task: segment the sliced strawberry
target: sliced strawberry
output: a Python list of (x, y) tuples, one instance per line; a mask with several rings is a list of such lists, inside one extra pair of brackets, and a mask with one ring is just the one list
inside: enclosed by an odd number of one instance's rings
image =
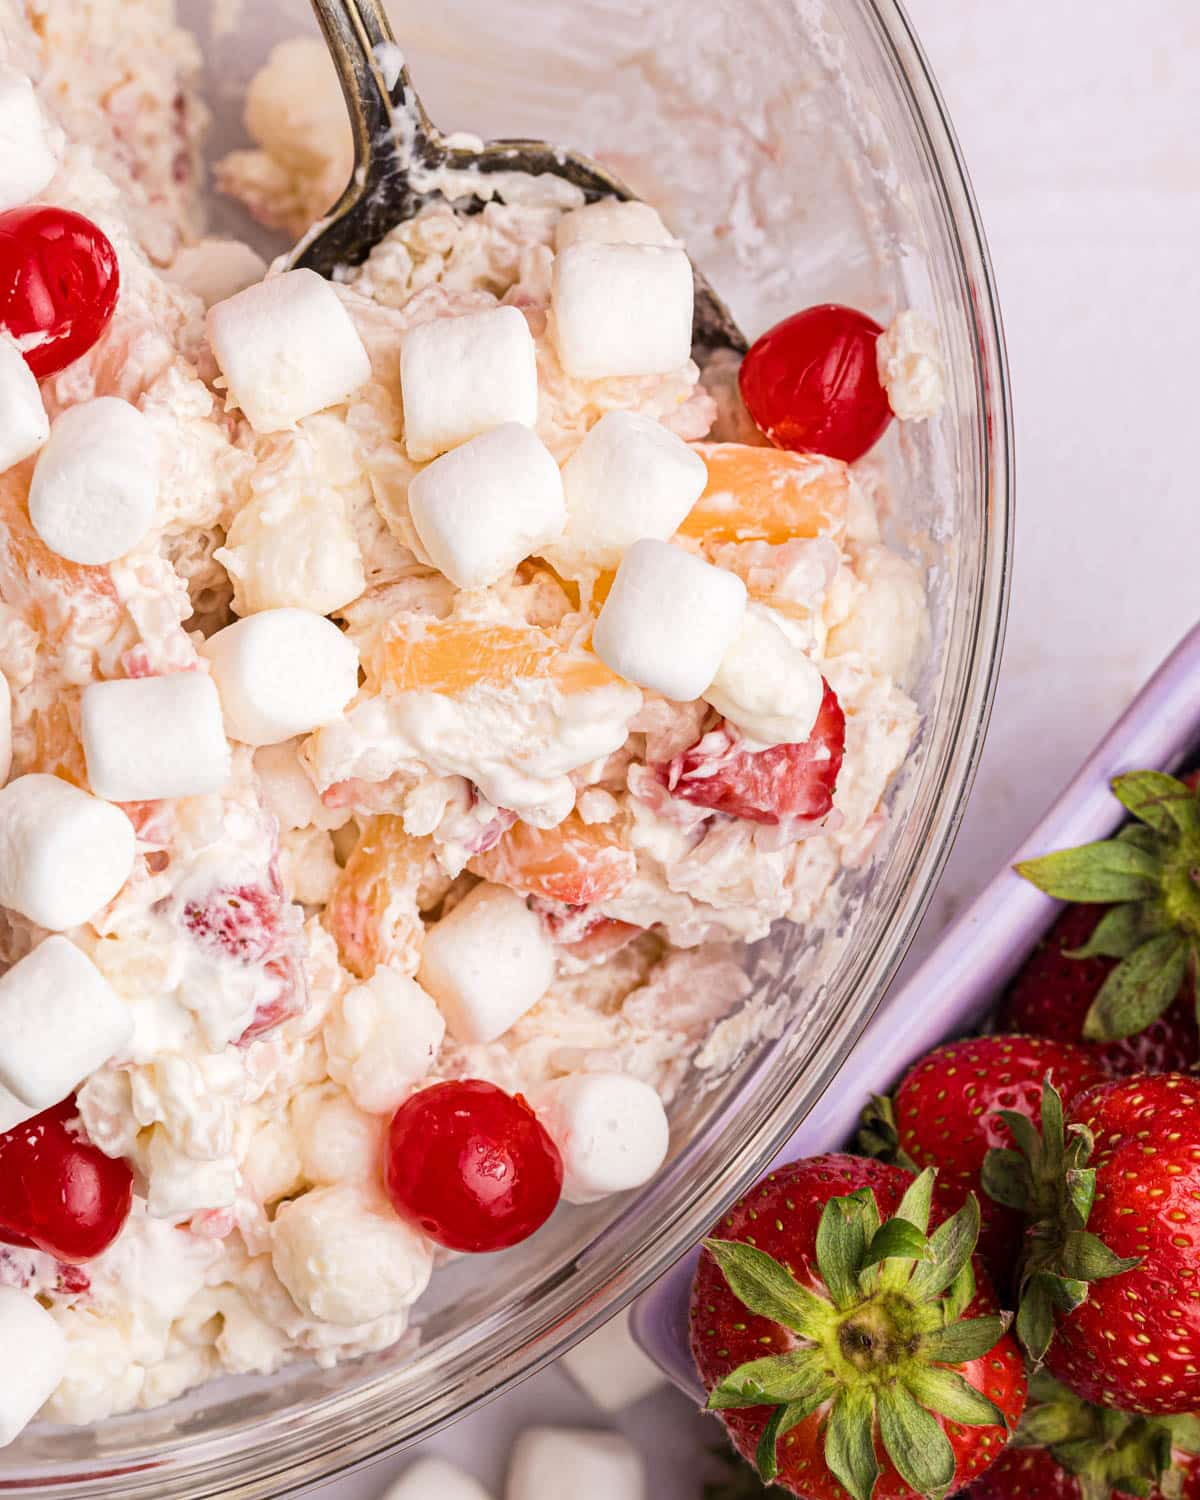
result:
[(786, 821), (818, 819), (830, 812), (845, 750), (845, 717), (836, 694), (826, 682), (820, 710), (810, 737), (801, 743), (777, 745), (763, 750), (751, 750), (726, 720), (658, 772), (672, 796), (727, 815), (762, 824), (777, 825)]
[(183, 914), (183, 924), (200, 945), (218, 951), (247, 964), (261, 962), (275, 949), (279, 940), (281, 900), (278, 894), (259, 885), (243, 884), (237, 886), (217, 887), (203, 899), (186, 903)]

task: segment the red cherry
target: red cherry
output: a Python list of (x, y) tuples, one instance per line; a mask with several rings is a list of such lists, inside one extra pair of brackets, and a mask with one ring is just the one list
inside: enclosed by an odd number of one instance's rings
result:
[(880, 438), (894, 415), (877, 373), (876, 342), (883, 329), (866, 315), (847, 307), (828, 303), (803, 310), (778, 323), (751, 346), (739, 370), (739, 386), (743, 402), (756, 425), (778, 448), (821, 453), (850, 463), (866, 453)]
[(721, 813), (768, 826), (793, 819), (809, 821), (830, 813), (845, 750), (845, 715), (834, 691), (826, 681), (817, 720), (807, 741), (747, 751), (738, 735), (723, 721), (670, 763), (657, 769), (659, 777), (672, 796)]
[(108, 1157), (86, 1138), (73, 1095), (0, 1136), (0, 1241), (37, 1248), (65, 1262), (82, 1262), (98, 1255), (114, 1241), (131, 1210), (132, 1174), (126, 1162)]
[(523, 1097), (510, 1095), (489, 1082), (471, 1079), (445, 1082), (419, 1091), (398, 1108), (390, 1124), (385, 1159), (385, 1185), (394, 1208), (436, 1242), (453, 1250), (478, 1253), (504, 1249), (532, 1235), (549, 1217), (560, 1199), (563, 1171), (559, 1152)]
[(32, 205), (0, 214), (0, 324), (17, 340), (40, 334), (40, 340), (23, 350), (26, 362), (39, 380), (56, 373), (88, 351), (107, 327), (116, 305), (120, 285), (117, 254), (110, 240), (93, 222), (78, 213), (48, 205)]

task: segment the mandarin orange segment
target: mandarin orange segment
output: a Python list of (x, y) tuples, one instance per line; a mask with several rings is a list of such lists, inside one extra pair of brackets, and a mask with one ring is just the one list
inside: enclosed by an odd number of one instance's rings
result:
[[(38, 772), (57, 776), (85, 790), (88, 785), (82, 745), (74, 729), (70, 709), (64, 698), (59, 697), (32, 712), (28, 721), (32, 734), (32, 744), (23, 736), (19, 736), (14, 747), (14, 770), (19, 774)], [(33, 753), (28, 761), (20, 751), (28, 745)]]
[(42, 583), (68, 597), (93, 598), (115, 607), (118, 602), (110, 571), (106, 567), (80, 565), (66, 560), (50, 550), (34, 530), (25, 503), (24, 488), (11, 473), (0, 486), (0, 579), (5, 597), (11, 602), (29, 593), (29, 584)]
[(795, 539), (831, 536), (839, 540), (844, 531), (849, 485), (847, 466), (834, 458), (733, 443), (698, 443), (691, 445), (706, 461), (709, 477), (704, 492), (678, 530), (678, 536), (708, 542), (764, 541), (776, 545)]
[(613, 898), (629, 884), (636, 872), (636, 857), (622, 845), (612, 824), (585, 824), (575, 811), (554, 828), (542, 829), (517, 821), (491, 849), (472, 857), (468, 864), (473, 873), (522, 893), (573, 906), (583, 906)]
[(337, 943), (342, 964), (360, 979), (368, 979), (381, 963), (394, 962), (410, 974), (417, 969), (423, 930), (418, 907), (417, 894), (429, 849), (429, 841), (406, 835), (399, 816), (381, 815), (370, 819), (339, 877), (325, 912), (325, 924)]
[(563, 649), (550, 635), (536, 627), (475, 620), (440, 620), (403, 616), (389, 621), (380, 638), (366, 649), (364, 659), (369, 688), (394, 692), (424, 691), (453, 696), (480, 684), (501, 686), (517, 680), (551, 679), (566, 693), (608, 686), (619, 681), (590, 651)]

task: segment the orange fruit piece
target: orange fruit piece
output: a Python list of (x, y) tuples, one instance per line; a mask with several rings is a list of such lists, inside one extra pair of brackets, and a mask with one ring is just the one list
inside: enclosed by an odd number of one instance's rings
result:
[(776, 545), (798, 538), (829, 536), (839, 539), (844, 531), (849, 485), (847, 465), (833, 458), (750, 445), (702, 442), (691, 445), (706, 461), (709, 476), (706, 488), (678, 530), (678, 536), (705, 542), (763, 541)]
[(20, 608), (35, 604), (30, 623), (39, 624), (53, 635), (63, 622), (49, 617), (50, 611), (44, 610), (36, 592), (38, 584), (62, 597), (62, 607), (69, 608), (72, 602), (93, 607), (99, 603), (115, 615), (119, 608), (114, 584), (107, 568), (73, 563), (52, 552), (36, 533), (27, 513), (23, 485), (18, 483), (15, 470), (0, 486), (0, 587), (6, 600)]
[(519, 679), (550, 679), (566, 692), (584, 691), (617, 683), (619, 679), (589, 651), (563, 649), (547, 632), (532, 626), (459, 619), (442, 620), (401, 615), (388, 622), (379, 638), (363, 652), (369, 690), (397, 692), (424, 691), (453, 696), (480, 684), (502, 686)]
[(325, 913), (325, 924), (337, 943), (342, 964), (360, 979), (369, 978), (381, 962), (398, 962), (406, 972), (416, 972), (423, 932), (417, 895), (429, 849), (429, 841), (406, 835), (399, 816), (379, 815), (370, 819), (338, 879)]
[(540, 829), (518, 820), (490, 849), (469, 859), (468, 866), (473, 873), (522, 893), (573, 906), (583, 906), (615, 897), (636, 874), (636, 857), (622, 845), (612, 824), (585, 824), (575, 811), (554, 828)]

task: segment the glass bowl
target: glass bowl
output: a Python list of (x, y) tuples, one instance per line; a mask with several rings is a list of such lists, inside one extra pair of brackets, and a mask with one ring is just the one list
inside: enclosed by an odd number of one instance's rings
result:
[[(786, 925), (746, 953), (757, 1019), (736, 1058), (696, 1074), (673, 1110), (674, 1156), (645, 1190), (588, 1209), (562, 1211), (534, 1241), (502, 1256), (459, 1262), (436, 1276), (411, 1343), (329, 1370), (297, 1364), (268, 1379), (212, 1382), (168, 1407), (114, 1418), (89, 1430), (36, 1425), (0, 1454), (0, 1493), (121, 1500), (275, 1496), (426, 1436), (540, 1367), (642, 1290), (694, 1242), (766, 1164), (828, 1085), (881, 998), (915, 930), (950, 847), (980, 750), (998, 668), (1009, 568), (1012, 442), (1001, 328), (983, 234), (946, 113), (904, 14), (891, 0), (519, 0), (391, 0), (392, 19), (432, 116), (445, 127), (556, 139), (599, 156), (660, 207), (751, 337), (784, 313), (821, 301), (849, 301), (883, 320), (912, 305), (937, 319), (947, 356), (950, 398), (938, 421), (889, 433), (878, 457), (894, 499), (888, 538), (927, 567), (933, 620), (931, 648), (916, 694), (924, 716), (920, 740), (890, 798), (890, 823), (873, 864), (843, 880), (834, 917), (821, 932)], [(181, 11), (205, 42), (214, 155), (243, 143), (238, 98), (272, 42), (313, 25), (303, 0), (261, 0), (240, 8), (182, 0)], [(247, 234), (249, 222), (230, 203), (214, 205), (214, 226)]]

